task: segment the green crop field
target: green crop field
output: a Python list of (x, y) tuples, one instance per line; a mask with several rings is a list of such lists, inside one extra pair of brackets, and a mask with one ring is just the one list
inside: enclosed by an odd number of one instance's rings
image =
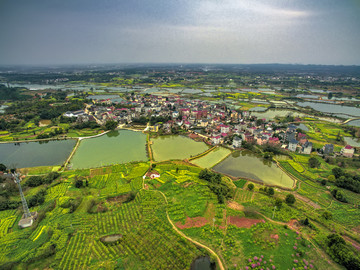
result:
[[(16, 267), (20, 270), (26, 266), (32, 269), (189, 269), (195, 257), (210, 254), (176, 232), (173, 226), (195, 241), (212, 249), (219, 257), (225, 269), (268, 269), (303, 269), (311, 265), (315, 269), (333, 269), (319, 251), (323, 235), (333, 230), (344, 230), (352, 235), (352, 229), (360, 226), (359, 195), (348, 191), (344, 192), (351, 204), (345, 204), (334, 200), (326, 187), (319, 184), (315, 176), (328, 169), (327, 165), (321, 161), (320, 169), (310, 170), (307, 165), (308, 157), (303, 155), (295, 155), (293, 161), (280, 161), (280, 165), (299, 179), (295, 205), (287, 205), (283, 199), (290, 192), (275, 188), (275, 194), (271, 196), (260, 189), (265, 186), (257, 183), (251, 192), (247, 187), (250, 181), (244, 180), (231, 181), (223, 177), (223, 183), (235, 191), (233, 198), (226, 203), (221, 204), (207, 182), (198, 177), (201, 168), (182, 162), (164, 162), (155, 164), (152, 169), (160, 173), (160, 178), (156, 179), (143, 178), (150, 166), (147, 162), (122, 164), (87, 170), (64, 171), (58, 180), (49, 185), (23, 189), (27, 198), (33, 196), (42, 189), (46, 189), (45, 201), (40, 205), (31, 208), (30, 211), (38, 211), (40, 217), (32, 227), (20, 230), (17, 225), (21, 214), (21, 209), (0, 211), (0, 242), (2, 249), (0, 256), (0, 268)], [(299, 223), (307, 217), (315, 228), (307, 227)], [(323, 211), (332, 212), (332, 220), (324, 220), (322, 216)], [(83, 187), (76, 188), (75, 180), (83, 180)], [(104, 242), (105, 237), (114, 237), (118, 237), (112, 242)], [(282, 203), (280, 207), (274, 209), (275, 202), (280, 199)], [(43, 172), (49, 172), (52, 168), (48, 168)]]

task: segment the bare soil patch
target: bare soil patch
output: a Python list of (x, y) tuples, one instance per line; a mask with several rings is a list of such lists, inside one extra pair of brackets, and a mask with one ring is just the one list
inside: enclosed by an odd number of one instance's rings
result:
[(227, 204), (228, 207), (235, 210), (242, 211), (244, 210), (244, 206), (243, 206), (238, 203), (234, 201), (228, 201)]
[(184, 184), (183, 187), (186, 188), (193, 184), (192, 182), (188, 182)]
[(230, 224), (234, 225), (238, 227), (245, 228), (249, 228), (253, 225), (261, 222), (265, 223), (265, 220), (261, 219), (253, 219), (244, 217), (230, 216), (228, 218), (228, 224)]
[(180, 229), (183, 229), (195, 227), (200, 227), (205, 226), (208, 222), (208, 220), (204, 217), (195, 217), (193, 218), (187, 217), (185, 222), (183, 225), (181, 222), (177, 222), (175, 225)]
[(299, 231), (300, 226), (299, 222), (297, 221), (299, 220), (293, 219), (289, 221), (288, 224), (289, 227), (297, 231), (298, 229)]
[(109, 198), (106, 200), (110, 203), (122, 203), (128, 200), (130, 196), (130, 194), (124, 194), (122, 195), (121, 195), (114, 197)]

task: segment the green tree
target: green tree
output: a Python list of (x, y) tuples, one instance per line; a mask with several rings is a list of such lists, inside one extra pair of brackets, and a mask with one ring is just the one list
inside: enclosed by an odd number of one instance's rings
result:
[(278, 208), (276, 209), (280, 209), (282, 205), (282, 200), (280, 198), (276, 198), (275, 201), (275, 206)]
[(266, 192), (268, 192), (266, 193), (270, 196), (273, 196), (275, 192), (273, 188), (271, 187), (269, 187)]
[(117, 126), (117, 122), (112, 120), (108, 120), (105, 124), (106, 131), (107, 130), (114, 130)]
[(83, 181), (81, 179), (77, 179), (76, 181), (75, 179), (75, 186), (76, 188), (80, 188), (83, 187)]
[(251, 192), (254, 188), (254, 184), (250, 183), (247, 185), (247, 187)]
[(329, 175), (328, 177), (328, 181), (331, 182), (335, 182), (335, 180), (336, 180), (334, 175)]
[(0, 171), (4, 171), (2, 172), (6, 171), (7, 168), (4, 164), (0, 163)]
[(311, 157), (308, 162), (309, 167), (312, 168), (317, 168), (319, 167), (321, 163), (320, 162), (317, 158), (313, 157)]
[(294, 204), (296, 200), (294, 195), (292, 194), (288, 194), (285, 199), (285, 201), (288, 205), (292, 205)]

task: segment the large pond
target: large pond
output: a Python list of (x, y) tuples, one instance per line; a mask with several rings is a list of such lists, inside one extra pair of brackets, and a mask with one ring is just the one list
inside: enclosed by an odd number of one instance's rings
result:
[(192, 163), (204, 168), (210, 168), (222, 160), (228, 155), (231, 153), (231, 150), (222, 147), (218, 147), (212, 151), (204, 156), (197, 159), (191, 161), (191, 163)]
[(251, 112), (251, 115), (255, 116), (262, 119), (264, 118), (267, 120), (271, 120), (275, 118), (276, 117), (285, 117), (288, 115), (290, 115), (296, 117), (300, 117), (305, 116), (305, 114), (296, 112), (289, 110), (269, 110), (265, 112)]
[(167, 160), (178, 159), (182, 160), (199, 154), (209, 149), (209, 148), (205, 143), (201, 142), (197, 142), (187, 137), (176, 135), (171, 135), (169, 136), (161, 136), (150, 140), (153, 142), (151, 146), (155, 162), (156, 161), (163, 161)]
[(9, 167), (23, 168), (25, 167), (48, 166), (62, 165), (68, 157), (76, 143), (76, 140), (70, 140), (50, 141), (19, 143), (20, 144), (8, 143), (0, 144), (0, 162)]
[(100, 166), (137, 161), (144, 161), (148, 160), (146, 150), (146, 135), (140, 132), (128, 130), (122, 130), (118, 131), (112, 131), (102, 136), (94, 138), (82, 140), (71, 161), (71, 167), (75, 169), (82, 168), (100, 167)]
[(246, 151), (240, 152), (235, 152), (225, 159), (225, 160), (213, 167), (213, 170), (236, 177), (243, 177), (252, 179), (258, 181), (263, 182), (266, 184), (275, 185), (290, 188), (293, 186), (294, 181), (285, 173), (273, 162), (264, 160), (258, 157), (254, 154)]
[(360, 116), (360, 108), (352, 107), (348, 106), (344, 106), (332, 104), (328, 104), (312, 102), (298, 102), (297, 105), (302, 107), (306, 107), (308, 106), (316, 110), (324, 113), (339, 114), (339, 117), (348, 118), (350, 117), (344, 115), (355, 116)]

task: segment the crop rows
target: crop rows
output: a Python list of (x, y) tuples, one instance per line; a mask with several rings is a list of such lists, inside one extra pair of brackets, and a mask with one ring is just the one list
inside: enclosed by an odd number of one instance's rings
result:
[(112, 168), (111, 167), (108, 167), (104, 168), (100, 168), (90, 169), (90, 177), (92, 177), (106, 174), (110, 174), (112, 172)]
[(143, 185), (143, 181), (142, 177), (137, 177), (133, 179), (130, 184), (131, 184), (132, 191), (133, 190), (139, 190), (141, 189)]
[(59, 265), (61, 269), (86, 269), (90, 261), (91, 257), (89, 253), (88, 243), (86, 235), (78, 233), (79, 234), (77, 234), (71, 238), (65, 253)]
[(288, 162), (290, 166), (291, 166), (297, 171), (301, 173), (304, 171), (304, 168), (298, 163), (292, 160), (288, 160), (287, 162)]
[[(122, 193), (120, 192), (125, 189), (126, 190), (131, 187), (130, 186), (130, 185), (126, 183), (125, 179), (122, 179), (120, 173), (115, 173), (108, 175), (108, 176), (105, 187), (104, 188), (101, 192), (103, 195), (115, 196), (114, 195)], [(128, 185), (129, 187), (126, 188), (122, 187), (124, 185)]]
[(13, 226), (16, 219), (16, 217), (15, 216), (11, 216), (4, 219), (1, 219), (0, 226), (0, 238), (7, 234), (9, 229)]
[(96, 227), (100, 235), (111, 233), (111, 232), (116, 233), (121, 233), (125, 231), (128, 231), (138, 223), (141, 217), (141, 213), (138, 205), (134, 203), (126, 203), (121, 205), (119, 211), (115, 212), (98, 213), (96, 217), (96, 222), (97, 226)]
[(65, 182), (63, 182), (59, 184), (48, 189), (47, 191), (46, 198), (45, 200), (48, 201), (52, 199), (54, 199), (58, 197), (64, 196), (68, 187), (69, 183)]
[(106, 174), (104, 175), (98, 175), (91, 178), (89, 182), (90, 182), (90, 186), (96, 188), (101, 189), (105, 187), (108, 177), (108, 175)]
[(8, 210), (0, 211), (0, 220), (13, 216), (16, 213), (17, 209), (10, 209), (12, 210)]
[(46, 226), (39, 225), (32, 233), (29, 238), (30, 240), (35, 241), (40, 235), (46, 227)]
[(240, 203), (243, 202), (250, 202), (253, 194), (253, 192), (247, 190), (237, 189), (236, 192), (235, 197), (235, 201), (240, 202)]

